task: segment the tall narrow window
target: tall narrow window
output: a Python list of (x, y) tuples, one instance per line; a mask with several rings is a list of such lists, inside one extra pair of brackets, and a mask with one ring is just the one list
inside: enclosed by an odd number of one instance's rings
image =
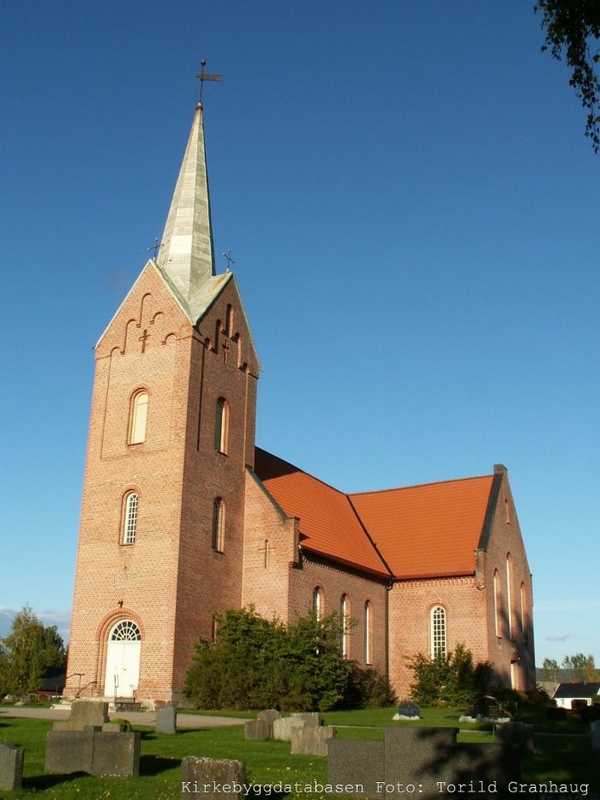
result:
[(225, 325), (225, 331), (230, 338), (233, 334), (234, 316), (233, 306), (229, 303), (226, 310)]
[(212, 544), (212, 549), (218, 552), (224, 552), (225, 527), (225, 504), (221, 498), (215, 498), (213, 506)]
[(130, 418), (129, 444), (137, 444), (145, 441), (146, 435), (146, 429), (148, 405), (148, 393), (145, 391), (140, 391), (135, 394), (132, 400)]
[(431, 612), (431, 650), (433, 658), (441, 657), (445, 657), (447, 651), (446, 636), (446, 610), (441, 606), (435, 606)]
[(522, 637), (524, 642), (527, 643), (529, 638), (528, 621), (528, 613), (527, 590), (525, 585), (522, 581), (520, 589), (520, 609), (521, 623)]
[(500, 580), (497, 568), (494, 572), (493, 579), (494, 605), (494, 617), (495, 633), (497, 637), (501, 637), (501, 621), (500, 617), (501, 613), (501, 599)]
[(129, 545), (135, 543), (137, 525), (138, 507), (138, 495), (132, 492), (128, 494), (125, 501), (123, 521), (122, 544)]
[(372, 636), (372, 604), (368, 599), (364, 606), (364, 660), (366, 664), (372, 664), (372, 644), (371, 640)]
[(509, 552), (506, 559), (506, 579), (507, 587), (506, 591), (507, 597), (507, 606), (506, 610), (508, 623), (508, 634), (510, 639), (513, 639), (513, 597), (512, 578), (513, 580), (512, 571), (512, 558)]
[(340, 650), (342, 657), (347, 658), (349, 657), (349, 633), (350, 621), (349, 617), (350, 611), (349, 599), (347, 595), (343, 594), (340, 601), (340, 615), (341, 635)]
[(221, 397), (217, 400), (215, 419), (215, 449), (223, 454), (227, 454), (228, 438), (229, 412), (228, 404), (225, 399)]
[(317, 586), (313, 591), (313, 612), (316, 619), (319, 620), (322, 618), (324, 604), (323, 591), (321, 587)]

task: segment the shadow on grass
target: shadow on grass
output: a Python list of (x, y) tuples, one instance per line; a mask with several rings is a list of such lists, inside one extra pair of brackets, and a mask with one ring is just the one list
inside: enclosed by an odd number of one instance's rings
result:
[(152, 754), (148, 754), (140, 756), (140, 775), (149, 776), (155, 776), (161, 773), (177, 768), (181, 767), (181, 758), (174, 758), (164, 757)]
[(77, 772), (68, 774), (46, 774), (30, 777), (24, 777), (22, 781), (22, 787), (27, 790), (39, 792), (47, 790), (63, 784), (68, 783), (78, 778), (87, 777), (86, 772)]

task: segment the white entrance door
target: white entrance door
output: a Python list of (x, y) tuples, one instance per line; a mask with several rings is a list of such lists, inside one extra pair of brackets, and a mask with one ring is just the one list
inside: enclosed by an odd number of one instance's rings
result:
[(108, 638), (104, 690), (105, 694), (117, 697), (133, 697), (138, 686), (139, 680), (141, 649), (141, 637), (139, 629), (136, 624), (129, 620), (121, 620), (111, 630)]

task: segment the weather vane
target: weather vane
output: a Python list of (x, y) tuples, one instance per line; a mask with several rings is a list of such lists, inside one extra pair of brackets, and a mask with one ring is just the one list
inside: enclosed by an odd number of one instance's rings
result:
[(221, 81), (222, 77), (221, 74), (215, 73), (207, 73), (203, 70), (206, 65), (206, 59), (201, 59), (201, 69), (200, 74), (196, 76), (200, 82), (199, 102), (202, 106), (203, 90), (203, 85), (205, 81)]

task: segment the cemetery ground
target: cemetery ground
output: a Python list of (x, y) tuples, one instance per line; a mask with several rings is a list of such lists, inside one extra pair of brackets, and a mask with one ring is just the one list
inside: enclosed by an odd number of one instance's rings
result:
[[(118, 800), (173, 800), (180, 797), (181, 759), (187, 756), (242, 760), (246, 765), (249, 780), (254, 784), (275, 788), (278, 783), (306, 786), (327, 783), (326, 759), (312, 756), (291, 756), (289, 741), (245, 741), (243, 725), (189, 729), (179, 728), (175, 735), (158, 735), (153, 727), (133, 725), (141, 734), (140, 776), (135, 778), (93, 777), (79, 773), (72, 775), (44, 775), (46, 735), (52, 728), (52, 721), (8, 716), (11, 709), (3, 705), (0, 717), (0, 740), (23, 747), (25, 752), (23, 786), (19, 791), (0, 793), (2, 800), (36, 797), (64, 799), (79, 798), (114, 798)], [(534, 725), (536, 754), (522, 756), (522, 781), (537, 784), (549, 781), (589, 784), (591, 790), (600, 790), (600, 753), (591, 749), (589, 727), (572, 714), (565, 720), (547, 721), (543, 709), (524, 709), (517, 718)], [(396, 707), (327, 713), (323, 715), (325, 724), (337, 726), (338, 738), (382, 738), (382, 726), (414, 725), (460, 727), (459, 742), (494, 742), (490, 726), (457, 722), (464, 709), (421, 709), (421, 719), (417, 722), (391, 721)], [(343, 796), (310, 793), (304, 790), (285, 795), (288, 800)], [(234, 711), (233, 716), (247, 716)], [(273, 792), (270, 797), (283, 797)], [(252, 791), (248, 797), (258, 796)]]

